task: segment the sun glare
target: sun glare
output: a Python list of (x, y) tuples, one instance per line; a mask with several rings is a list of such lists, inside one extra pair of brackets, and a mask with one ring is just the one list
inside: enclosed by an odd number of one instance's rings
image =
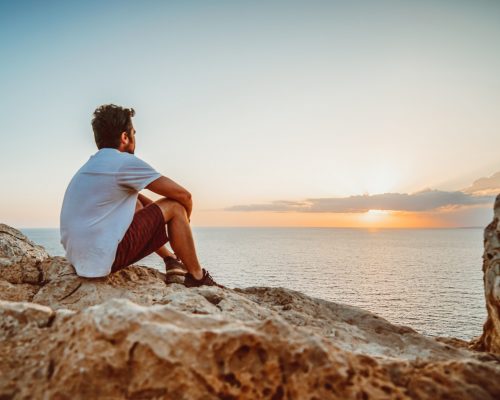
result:
[(362, 218), (363, 222), (370, 224), (379, 223), (384, 222), (384, 221), (391, 213), (390, 211), (386, 210), (382, 210), (372, 209), (374, 210), (370, 210), (362, 215)]
[[(400, 177), (396, 169), (389, 166), (385, 166), (374, 169), (367, 173), (365, 185), (364, 186), (363, 191), (372, 194), (380, 194), (390, 192), (394, 190), (397, 186), (398, 182), (400, 181)], [(376, 210), (369, 210), (372, 211), (378, 211)]]
[(373, 209), (375, 210), (370, 210), (366, 213), (372, 216), (378, 216), (391, 214), (389, 210), (383, 210)]

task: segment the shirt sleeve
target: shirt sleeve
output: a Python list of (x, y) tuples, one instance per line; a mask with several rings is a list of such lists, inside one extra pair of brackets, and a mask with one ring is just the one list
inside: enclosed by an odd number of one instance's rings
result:
[(125, 161), (119, 169), (116, 178), (118, 185), (125, 187), (125, 188), (134, 190), (138, 192), (145, 188), (148, 184), (162, 176), (159, 172), (158, 172), (146, 162), (131, 154)]

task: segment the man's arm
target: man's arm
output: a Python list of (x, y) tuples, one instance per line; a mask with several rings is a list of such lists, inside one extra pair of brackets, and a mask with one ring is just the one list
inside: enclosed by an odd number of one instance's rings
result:
[(192, 211), (192, 203), (191, 194), (184, 188), (172, 180), (164, 176), (162, 176), (155, 180), (145, 187), (155, 193), (177, 201), (183, 205), (187, 212), (188, 217), (189, 219)]

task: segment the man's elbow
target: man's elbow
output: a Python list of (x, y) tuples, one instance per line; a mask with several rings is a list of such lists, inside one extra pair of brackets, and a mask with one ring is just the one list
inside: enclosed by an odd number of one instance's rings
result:
[(186, 191), (182, 194), (182, 202), (185, 203), (191, 203), (192, 201), (192, 196), (190, 192)]

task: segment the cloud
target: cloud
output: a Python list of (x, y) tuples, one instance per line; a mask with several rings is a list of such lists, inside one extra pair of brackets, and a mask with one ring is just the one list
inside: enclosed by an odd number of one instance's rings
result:
[(491, 195), (475, 195), (458, 191), (426, 190), (410, 194), (388, 193), (373, 195), (360, 195), (345, 197), (324, 198), (308, 199), (304, 201), (275, 201), (268, 203), (230, 206), (224, 210), (229, 211), (262, 211), (285, 212), (338, 213), (362, 213), (372, 210), (384, 210), (418, 212), (429, 211), (446, 208), (454, 208), (492, 203), (495, 197)]
[(295, 211), (302, 212), (309, 207), (309, 203), (305, 202), (283, 201), (274, 201), (270, 203), (255, 204), (245, 205), (237, 205), (226, 208), (223, 210), (230, 211), (262, 211), (285, 212)]
[(500, 192), (500, 172), (498, 172), (489, 177), (483, 177), (473, 182), (471, 186), (463, 190), (463, 192), (471, 194), (473, 193), (483, 195), (491, 194), (495, 194)]

